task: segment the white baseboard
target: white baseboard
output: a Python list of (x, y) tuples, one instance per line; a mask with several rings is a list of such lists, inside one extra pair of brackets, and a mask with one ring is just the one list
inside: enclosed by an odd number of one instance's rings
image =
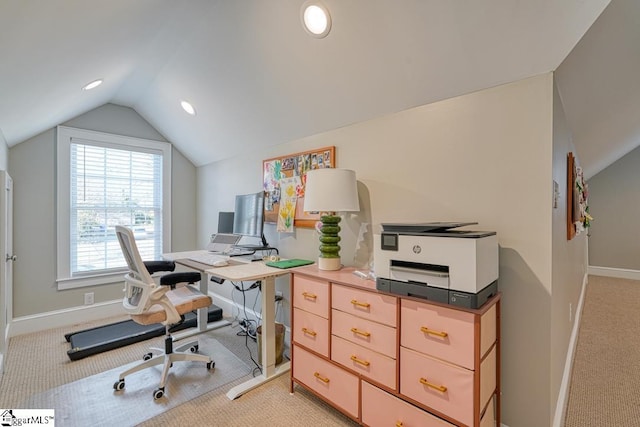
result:
[(86, 306), (81, 306), (60, 310), (19, 317), (12, 319), (9, 326), (9, 337), (36, 332), (52, 328), (70, 326), (80, 323), (94, 321), (106, 318), (125, 314), (122, 305), (122, 299), (112, 301), (104, 302)]
[(605, 267), (593, 266), (588, 266), (588, 274), (593, 275), (600, 276), (613, 277), (627, 279), (636, 280), (640, 280), (640, 271), (636, 270), (628, 269)]
[(564, 368), (562, 380), (556, 404), (556, 409), (552, 426), (555, 427), (561, 427), (564, 425), (567, 405), (569, 396), (569, 389), (574, 357), (576, 348), (579, 329), (588, 276), (586, 274), (583, 278), (582, 287), (577, 308), (576, 308), (573, 326)]
[[(16, 336), (52, 328), (70, 326), (80, 323), (94, 321), (123, 314), (125, 314), (122, 307), (122, 299), (85, 306), (80, 306), (59, 310), (14, 318), (7, 327), (8, 329), (8, 337)], [(248, 317), (256, 320), (260, 318), (259, 313), (249, 308), (244, 308), (239, 304), (227, 298), (217, 294), (209, 292), (214, 300), (214, 304), (222, 309), (225, 316), (231, 316), (239, 312), (243, 314), (246, 310)]]
[[(122, 305), (122, 299), (115, 300), (88, 305), (79, 306), (70, 308), (14, 318), (8, 326), (8, 336), (10, 337), (39, 331), (52, 328), (70, 326), (80, 323), (89, 322), (120, 315), (125, 315)], [(220, 300), (221, 296), (215, 295), (216, 301)], [(221, 307), (225, 313), (232, 311)]]

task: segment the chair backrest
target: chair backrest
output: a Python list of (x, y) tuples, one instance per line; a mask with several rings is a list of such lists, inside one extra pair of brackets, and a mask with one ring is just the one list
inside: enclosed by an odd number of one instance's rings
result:
[[(151, 296), (156, 290), (160, 291), (159, 286), (154, 280), (146, 268), (138, 250), (133, 232), (129, 228), (122, 226), (116, 226), (115, 231), (124, 257), (128, 265), (129, 271), (125, 276), (125, 296), (123, 302), (124, 309), (131, 314), (140, 314), (148, 310), (151, 305), (159, 303), (158, 299), (163, 297), (160, 295)], [(162, 290), (163, 295), (167, 290)]]
[(115, 228), (116, 234), (125, 259), (127, 263), (130, 273), (134, 274), (134, 277), (146, 283), (151, 284), (155, 283), (153, 279), (146, 268), (138, 250), (133, 231), (126, 227), (117, 225)]

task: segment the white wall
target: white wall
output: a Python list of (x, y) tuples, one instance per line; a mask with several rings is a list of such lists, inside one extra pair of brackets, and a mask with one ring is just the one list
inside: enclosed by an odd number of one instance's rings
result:
[(589, 208), (594, 220), (590, 229), (589, 248), (589, 262), (592, 267), (605, 267), (609, 269), (618, 269), (640, 271), (640, 240), (638, 236), (640, 232), (640, 222), (638, 218), (640, 211), (640, 148), (636, 148), (588, 180), (589, 194)]
[[(560, 403), (555, 415), (552, 411), (552, 416), (561, 414), (563, 421), (564, 411), (568, 390), (568, 377), (563, 378), (567, 356), (572, 360), (573, 352), (567, 345), (573, 332), (577, 333), (576, 319), (580, 296), (588, 265), (587, 258), (587, 240), (586, 233), (582, 233), (570, 241), (567, 240), (567, 153), (572, 151), (579, 163), (579, 153), (576, 153), (557, 89), (554, 84), (553, 155), (553, 180), (559, 184), (559, 195), (557, 208), (552, 209), (553, 232), (552, 251), (552, 275), (553, 289), (551, 301), (550, 332), (550, 408), (554, 408), (559, 397)], [(553, 202), (551, 197), (549, 203), (550, 207)]]
[[(515, 427), (537, 427), (547, 424), (553, 414), (556, 396), (551, 396), (550, 366), (565, 362), (551, 359), (552, 237), (551, 190), (553, 150), (553, 95), (552, 74), (540, 76), (424, 106), (291, 142), (272, 148), (198, 168), (198, 239), (201, 246), (205, 244), (207, 235), (216, 230), (218, 210), (232, 210), (234, 194), (260, 190), (262, 159), (330, 145), (336, 146), (337, 166), (357, 170), (362, 212), (348, 218), (343, 229), (342, 262), (352, 265), (357, 233), (362, 223), (371, 222), (376, 233), (381, 222), (478, 221), (477, 229), (497, 231), (500, 248), (500, 289), (503, 293), (502, 308), (502, 351), (503, 423)], [(299, 228), (294, 235), (279, 235), (270, 227), (269, 241), (277, 245), (284, 256), (315, 259), (317, 244), (315, 232)], [(226, 286), (215, 285), (214, 289), (224, 295), (230, 292)]]
[[(83, 305), (85, 292), (95, 292), (95, 303), (122, 299), (122, 283), (59, 291), (56, 286), (55, 193), (55, 129), (50, 129), (9, 149), (9, 172), (14, 181), (14, 252), (19, 256), (14, 265), (14, 318), (76, 307)], [(177, 150), (173, 149), (172, 187), (177, 197), (172, 198), (172, 250), (185, 250), (195, 247), (195, 167), (182, 156)], [(161, 141), (166, 140), (132, 109), (111, 104), (107, 104), (62, 124), (68, 126)]]

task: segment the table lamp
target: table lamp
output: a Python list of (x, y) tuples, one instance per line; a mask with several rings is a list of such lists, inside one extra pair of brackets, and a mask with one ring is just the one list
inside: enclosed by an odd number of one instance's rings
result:
[(311, 170), (307, 172), (304, 200), (304, 212), (320, 212), (322, 226), (320, 230), (320, 254), (317, 267), (321, 270), (337, 270), (341, 268), (340, 256), (339, 235), (341, 218), (335, 214), (339, 212), (348, 212), (359, 211), (356, 176), (353, 170), (329, 168)]

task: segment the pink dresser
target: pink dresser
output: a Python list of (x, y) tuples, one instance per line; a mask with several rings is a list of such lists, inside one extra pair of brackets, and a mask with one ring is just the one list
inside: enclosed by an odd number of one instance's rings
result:
[(478, 310), (463, 309), (416, 298), (398, 296), (377, 291), (374, 282), (353, 275), (353, 269), (347, 268), (337, 271), (320, 271), (314, 265), (293, 270), (292, 291), (292, 359), (291, 392), (296, 384), (305, 388), (364, 426), (439, 426), (467, 426), (480, 427), (500, 425), (500, 293)]

